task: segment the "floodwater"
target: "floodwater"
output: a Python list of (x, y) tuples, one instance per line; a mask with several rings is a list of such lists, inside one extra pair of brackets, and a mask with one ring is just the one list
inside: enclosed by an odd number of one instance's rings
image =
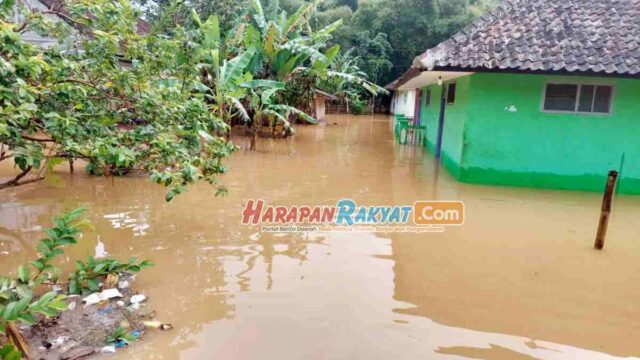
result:
[[(81, 205), (88, 206), (95, 229), (87, 232), (76, 247), (67, 251), (69, 262), (94, 253), (98, 239), (110, 255), (125, 259), (136, 256), (154, 261), (158, 265), (143, 272), (133, 286), (150, 297), (149, 306), (157, 310), (158, 318), (174, 325), (173, 331), (149, 333), (144, 341), (119, 351), (115, 359), (611, 359), (640, 356), (640, 211), (640, 197), (617, 196), (604, 252), (592, 250), (602, 195), (592, 193), (483, 186), (456, 183), (422, 148), (395, 144), (388, 116), (340, 117), (330, 119), (337, 125), (298, 127), (296, 137), (284, 140), (261, 139), (256, 152), (241, 150), (230, 159), (231, 172), (223, 178), (230, 191), (226, 198), (217, 198), (206, 184), (199, 185), (169, 204), (164, 203), (164, 190), (142, 178), (94, 178), (79, 174), (71, 176), (63, 170), (42, 182), (0, 192), (0, 274), (36, 256), (35, 243), (56, 212)], [(258, 227), (240, 225), (242, 205), (249, 198), (262, 198), (274, 205), (332, 205), (341, 198), (352, 198), (360, 204), (411, 204), (416, 200), (463, 200), (466, 205), (466, 222), (439, 234), (318, 233), (298, 234), (261, 233)]]

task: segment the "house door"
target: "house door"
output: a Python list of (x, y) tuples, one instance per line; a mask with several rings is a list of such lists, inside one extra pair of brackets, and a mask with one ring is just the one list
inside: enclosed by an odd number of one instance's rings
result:
[(421, 89), (416, 89), (415, 99), (414, 110), (414, 122), (413, 120), (414, 125), (420, 125), (421, 123), (421, 103), (422, 93)]
[(442, 145), (443, 129), (445, 117), (446, 104), (447, 100), (447, 94), (448, 90), (447, 85), (442, 85), (442, 89), (440, 103), (440, 108), (438, 124), (438, 128), (436, 145), (435, 154), (436, 159), (440, 159)]

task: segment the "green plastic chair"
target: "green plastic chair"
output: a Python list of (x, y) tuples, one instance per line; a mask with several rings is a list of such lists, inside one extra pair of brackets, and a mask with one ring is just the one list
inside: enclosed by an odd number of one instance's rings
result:
[(396, 114), (395, 117), (395, 124), (394, 131), (396, 138), (400, 139), (402, 134), (402, 130), (406, 130), (407, 126), (409, 125), (410, 119), (405, 116), (401, 114)]
[(426, 125), (408, 125), (408, 123), (404, 129), (404, 135), (400, 142), (402, 144), (407, 144), (409, 139), (409, 134), (413, 134), (411, 139), (413, 143), (420, 144), (424, 141), (426, 134)]
[(403, 139), (406, 139), (407, 134), (409, 133), (410, 121), (409, 119), (405, 119), (398, 121), (397, 126), (397, 135), (396, 135), (398, 139), (401, 144), (404, 143)]

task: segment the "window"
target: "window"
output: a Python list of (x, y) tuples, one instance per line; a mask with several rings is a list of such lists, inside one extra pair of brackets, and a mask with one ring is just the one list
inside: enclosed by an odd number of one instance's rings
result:
[(447, 104), (454, 104), (455, 100), (456, 83), (452, 83), (448, 85), (447, 94), (447, 100), (446, 98)]
[(606, 114), (610, 112), (612, 95), (613, 91), (612, 86), (608, 85), (569, 84), (548, 84), (546, 87), (543, 108), (546, 111), (574, 112), (579, 113), (597, 113)]

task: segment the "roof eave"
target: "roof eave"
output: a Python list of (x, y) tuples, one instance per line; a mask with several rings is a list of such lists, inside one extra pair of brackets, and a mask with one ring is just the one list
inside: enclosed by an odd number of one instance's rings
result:
[(521, 74), (543, 75), (568, 76), (586, 76), (591, 77), (624, 78), (640, 78), (640, 73), (633, 73), (599, 72), (584, 70), (571, 71), (566, 69), (552, 70), (544, 70), (522, 69), (507, 68), (503, 69), (497, 68), (473, 67), (445, 66), (434, 66), (431, 70), (423, 69), (420, 71), (436, 71), (459, 72), (484, 73), (498, 73)]

